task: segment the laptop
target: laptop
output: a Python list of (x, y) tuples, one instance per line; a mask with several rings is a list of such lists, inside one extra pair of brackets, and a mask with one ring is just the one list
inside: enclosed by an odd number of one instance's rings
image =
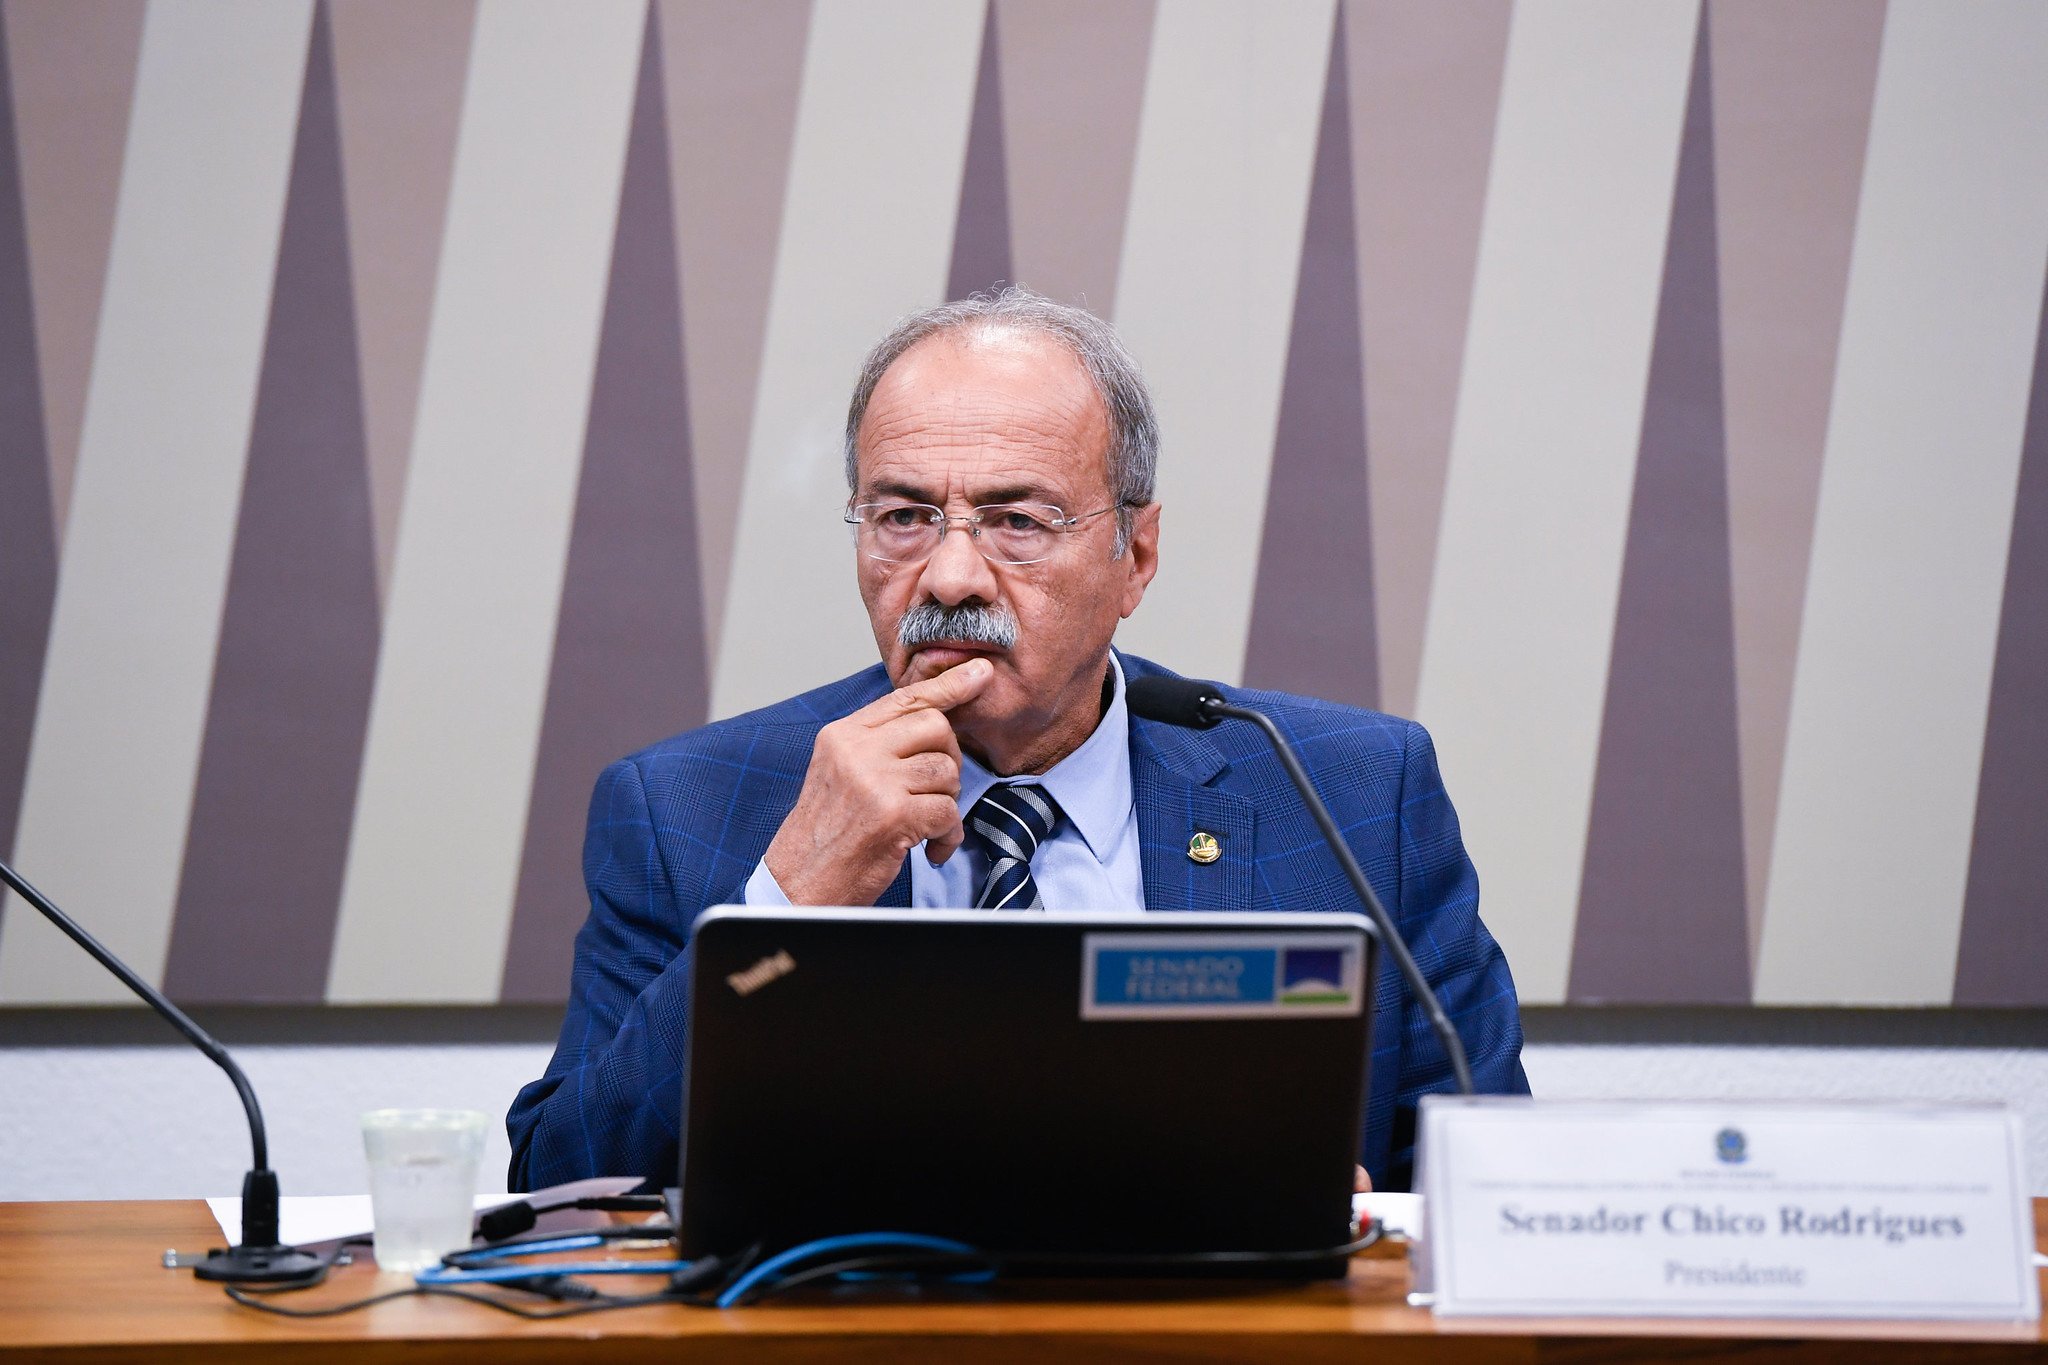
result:
[(1225, 1273), (1305, 1278), (1343, 1274), (1347, 1241), (1370, 1053), (1371, 998), (1379, 947), (1372, 924), (1359, 914), (719, 909), (706, 911), (695, 925), (681, 1147), (679, 1249), (686, 1258), (879, 1230), (946, 1237), (1004, 1257), (1013, 1272), (1182, 1272), (1214, 1253), (1271, 1253), (1200, 1267)]

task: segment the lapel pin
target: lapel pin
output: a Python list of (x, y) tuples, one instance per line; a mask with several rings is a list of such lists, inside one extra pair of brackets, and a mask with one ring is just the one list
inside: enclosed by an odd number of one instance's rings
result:
[(1221, 856), (1220, 844), (1214, 836), (1206, 832), (1197, 831), (1191, 838), (1188, 845), (1187, 856), (1196, 863), (1205, 865), (1215, 863)]

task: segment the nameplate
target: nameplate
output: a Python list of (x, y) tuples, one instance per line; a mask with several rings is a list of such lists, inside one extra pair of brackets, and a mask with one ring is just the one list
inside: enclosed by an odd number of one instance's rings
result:
[(1417, 1284), (1441, 1314), (2032, 1320), (2040, 1314), (2019, 1119), (2004, 1107), (1836, 1106), (1703, 1102), (1626, 1104), (1428, 1096), (1421, 1109), (1416, 1187), (1425, 1194), (1425, 1244), (1416, 1255)]

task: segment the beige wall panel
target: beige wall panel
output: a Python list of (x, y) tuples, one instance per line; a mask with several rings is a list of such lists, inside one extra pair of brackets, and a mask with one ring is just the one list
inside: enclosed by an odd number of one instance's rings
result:
[(1716, 0), (1711, 12), (1717, 259), (1720, 288), (1730, 558), (1743, 796), (1743, 839), (1752, 971), (1761, 930), (1815, 509), (1884, 16), (1883, 0)]
[(755, 405), (722, 640), (713, 674), (712, 714), (723, 717), (771, 702), (876, 662), (875, 647), (855, 587), (852, 545), (839, 519), (846, 497), (839, 444), (846, 404), (861, 358), (897, 318), (941, 300), (947, 278), (983, 20), (983, 7), (949, 0), (820, 0), (813, 16)]
[(416, 410), (476, 5), (474, 0), (349, 0), (330, 7), (347, 204), (347, 222), (377, 580), (381, 597), (388, 587)]
[(564, 6), (548, 0), (497, 0), (479, 7), (386, 619), (328, 989), (333, 1001), (492, 1001), (499, 990), (576, 490), (645, 6), (632, 0)]
[(661, 52), (682, 319), (695, 532), (708, 641), (716, 641), (726, 602), (738, 501), (740, 496), (812, 4), (810, 0), (659, 0)]
[(35, 300), (35, 333), (56, 534), (62, 542), (104, 283), (146, 8), (145, 0), (7, 0), (4, 18), (23, 211)]
[(2048, 7), (2031, 0), (1955, 5), (1936, 0), (1894, 0), (1887, 14), (1825, 451), (1756, 983), (1759, 1003), (1939, 1004), (1951, 1000), (1988, 702), (2048, 238)]
[(1513, 0), (1422, 6), (1410, 0), (1350, 0), (1346, 13), (1361, 321), (1371, 510), (1371, 545), (1380, 710), (1413, 715), (1451, 435)]
[(1325, 0), (1172, 0), (1157, 14), (1115, 302), (1115, 318), (1153, 387), (1162, 429), (1159, 494), (1162, 504), (1161, 569), (1138, 613), (1121, 630), (1118, 643), (1186, 674), (1234, 682), (1241, 680), (1320, 112), (1334, 26), (1334, 7)]
[[(66, 537), (16, 846), (18, 866), (146, 977), (160, 980), (176, 897), (252, 415), (312, 13), (310, 0), (156, 0), (146, 20)], [(13, 904), (0, 937), (0, 999), (12, 1004), (130, 1001), (127, 990), (25, 906)]]
[(1016, 280), (1053, 298), (1088, 306), (1107, 318), (1113, 299), (1157, 5), (1156, 0), (997, 0), (995, 31), (1001, 59), (1002, 153), (1006, 169), (1012, 263)]
[(1518, 6), (1512, 22), (1422, 660), (1417, 714), (1434, 729), (1485, 893), (1482, 912), (1507, 951), (1524, 1001), (1560, 1002), (1566, 990), (1618, 588), (1697, 16), (1694, 0), (1565, 0)]

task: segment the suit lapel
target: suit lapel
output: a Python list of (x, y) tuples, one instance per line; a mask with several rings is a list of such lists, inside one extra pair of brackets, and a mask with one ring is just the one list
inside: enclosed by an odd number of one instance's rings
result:
[[(1255, 812), (1250, 800), (1211, 785), (1228, 770), (1228, 763), (1216, 746), (1200, 733), (1134, 718), (1131, 723), (1132, 783), (1141, 843), (1141, 863), (1147, 909), (1243, 910), (1253, 908), (1255, 849)], [(1206, 865), (1190, 857), (1190, 843), (1198, 833), (1210, 835), (1220, 848), (1220, 857)]]

